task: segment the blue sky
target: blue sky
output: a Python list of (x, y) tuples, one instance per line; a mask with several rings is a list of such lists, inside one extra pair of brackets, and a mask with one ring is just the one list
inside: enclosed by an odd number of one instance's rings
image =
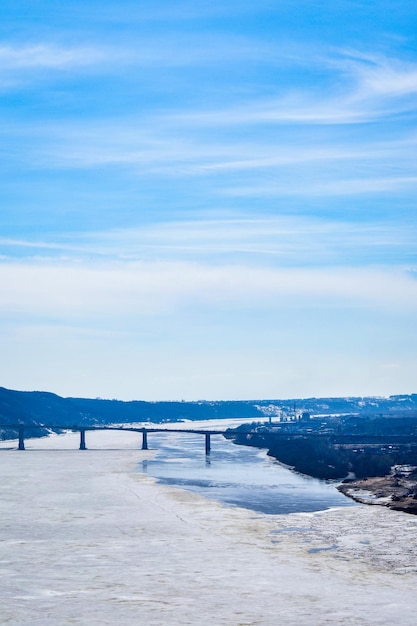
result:
[(241, 399), (352, 395), (384, 395), (416, 392), (417, 352), (417, 212), (417, 5), (407, 1), (236, 1), (84, 2), (2, 1), (0, 9), (0, 198), (0, 385), (15, 389), (44, 389), (64, 395), (128, 399)]

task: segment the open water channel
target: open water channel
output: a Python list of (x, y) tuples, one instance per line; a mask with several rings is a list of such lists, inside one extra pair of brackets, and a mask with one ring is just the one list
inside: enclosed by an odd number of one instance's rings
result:
[[(236, 445), (219, 434), (211, 437), (211, 455), (205, 456), (204, 436), (200, 435), (176, 433), (150, 433), (148, 445), (156, 450), (155, 458), (140, 463), (139, 469), (158, 479), (161, 483), (176, 486), (192, 491), (230, 506), (237, 506), (269, 514), (284, 514), (294, 512), (313, 512), (335, 507), (356, 506), (354, 502), (338, 492), (334, 481), (322, 481), (296, 473), (266, 455), (266, 451), (246, 446)], [(189, 423), (188, 428), (211, 428), (210, 422), (201, 423), (197, 426)]]

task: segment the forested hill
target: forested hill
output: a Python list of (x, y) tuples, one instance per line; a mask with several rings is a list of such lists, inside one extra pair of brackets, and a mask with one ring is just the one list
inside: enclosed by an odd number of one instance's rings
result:
[[(170, 402), (121, 401), (115, 400), (71, 398), (64, 398), (52, 393), (40, 391), (15, 391), (0, 387), (0, 425), (22, 423), (35, 426), (86, 425), (137, 422), (152, 422), (159, 423), (167, 421), (195, 420), (238, 417), (253, 418), (257, 420), (283, 412), (289, 414), (293, 412), (307, 411), (313, 415), (318, 414), (324, 415), (338, 413), (372, 415), (417, 412), (417, 394), (392, 396), (385, 398), (319, 398), (279, 400), (226, 401)], [(2, 426), (0, 430), (5, 438), (9, 436), (8, 429)]]
[[(156, 423), (185, 420), (198, 420), (237, 417), (252, 417), (256, 419), (262, 418), (263, 414), (255, 402), (236, 401), (208, 402), (156, 402), (134, 401), (127, 402), (115, 400), (72, 398), (64, 398), (52, 393), (37, 391), (32, 392), (14, 391), (0, 387), (0, 425), (23, 423), (29, 425), (57, 426), (106, 424), (114, 423), (151, 422)], [(6, 431), (2, 426), (0, 431)]]

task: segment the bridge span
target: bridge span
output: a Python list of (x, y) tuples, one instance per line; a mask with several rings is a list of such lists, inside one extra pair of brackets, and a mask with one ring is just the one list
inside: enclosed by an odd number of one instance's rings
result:
[(80, 433), (80, 439), (79, 450), (87, 450), (86, 441), (86, 431), (104, 431), (113, 430), (120, 431), (137, 432), (142, 434), (142, 439), (141, 450), (148, 450), (148, 433), (172, 433), (197, 434), (204, 435), (205, 439), (205, 451), (206, 455), (210, 454), (211, 448), (211, 435), (225, 435), (226, 431), (188, 428), (184, 429), (174, 428), (148, 427), (120, 426), (63, 426), (45, 425), (31, 426), (20, 424), (0, 424), (0, 427), (6, 427), (11, 430), (16, 430), (18, 433), (18, 450), (25, 450), (25, 432), (40, 428), (47, 428), (52, 431), (71, 431)]
[(79, 450), (87, 450), (86, 441), (86, 432), (110, 430), (136, 432), (142, 435), (141, 450), (148, 450), (148, 433), (175, 433), (203, 435), (205, 440), (205, 451), (206, 455), (210, 454), (211, 446), (211, 436), (217, 435), (228, 436), (238, 442), (261, 447), (270, 448), (270, 438), (287, 440), (308, 439), (317, 441), (322, 440), (331, 445), (354, 445), (409, 444), (417, 442), (417, 436), (387, 435), (346, 434), (332, 433), (307, 433), (300, 431), (289, 431), (285, 429), (280, 431), (262, 430), (247, 430), (238, 433), (233, 429), (227, 430), (180, 428), (153, 427), (113, 425), (69, 426), (57, 425), (59, 426), (41, 424), (35, 425), (23, 424), (0, 424), (0, 428), (6, 428), (10, 431), (16, 431), (18, 435), (18, 450), (25, 450), (25, 432), (32, 430), (48, 429), (52, 432), (69, 431), (80, 433)]

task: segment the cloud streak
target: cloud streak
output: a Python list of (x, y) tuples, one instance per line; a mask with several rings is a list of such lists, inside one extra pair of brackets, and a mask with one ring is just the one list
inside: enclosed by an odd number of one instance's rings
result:
[(2, 132), (6, 141), (12, 132), (22, 143), (8, 159), (17, 163), (34, 164), (38, 170), (105, 170), (114, 174), (125, 170), (135, 178), (147, 174), (156, 179), (194, 180), (216, 178), (219, 184), (206, 190), (209, 197), (230, 196), (334, 196), (408, 191), (415, 187), (417, 174), (414, 157), (417, 142), (414, 132), (404, 131), (395, 140), (378, 137), (342, 137), (335, 139), (324, 136), (306, 145), (304, 138), (297, 133), (288, 136), (275, 143), (273, 139), (253, 136), (251, 141), (239, 141), (234, 137), (225, 135), (220, 141), (205, 135), (189, 136), (187, 130), (173, 132), (158, 126), (158, 118), (147, 120), (148, 131), (142, 130), (135, 119), (106, 123), (43, 125), (34, 130), (18, 125)]
[(404, 262), (405, 257), (413, 258), (417, 231), (417, 225), (412, 221), (405, 226), (393, 222), (363, 222), (356, 224), (346, 221), (288, 216), (268, 216), (250, 217), (242, 215), (188, 220), (162, 221), (141, 227), (84, 233), (62, 235), (51, 240), (0, 238), (0, 242), (6, 259), (16, 257), (32, 259), (37, 257), (53, 259), (67, 257), (75, 262), (86, 257), (113, 260), (169, 260), (176, 261), (205, 258), (213, 264), (224, 263), (226, 259), (233, 260), (245, 258), (247, 262), (264, 265), (300, 266), (305, 264), (320, 265), (345, 265), (347, 258), (352, 265), (362, 264), (366, 265)]
[(417, 185), (417, 176), (404, 176), (390, 177), (382, 176), (378, 178), (354, 178), (348, 179), (330, 180), (319, 182), (312, 180), (305, 179), (302, 185), (290, 182), (285, 184), (272, 184), (268, 183), (260, 185), (242, 186), (244, 185), (222, 190), (225, 194), (238, 197), (253, 196), (261, 197), (264, 196), (304, 196), (308, 197), (321, 196), (348, 196), (372, 194), (385, 194), (413, 190)]
[(64, 69), (85, 66), (103, 62), (108, 56), (108, 52), (101, 48), (96, 48), (92, 46), (78, 47), (63, 47), (58, 45), (43, 43), (36, 43), (36, 44), (20, 46), (4, 45), (0, 45), (0, 63), (1, 71), (31, 69)]

